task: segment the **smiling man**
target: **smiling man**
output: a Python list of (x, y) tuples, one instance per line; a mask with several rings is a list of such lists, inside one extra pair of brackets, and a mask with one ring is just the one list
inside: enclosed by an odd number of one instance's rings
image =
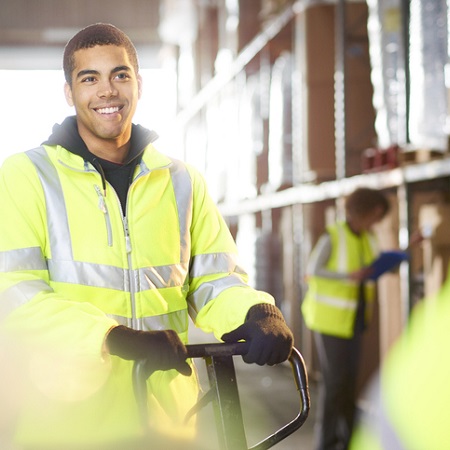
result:
[[(152, 143), (157, 134), (131, 122), (143, 87), (135, 48), (127, 36), (111, 24), (94, 24), (80, 31), (68, 43), (64, 51), (65, 97), (77, 114), (54, 126), (52, 135), (39, 147), (8, 158), (0, 171), (0, 209), (7, 220), (0, 221), (0, 348), (11, 353), (9, 374), (17, 367), (14, 390), (23, 393), (13, 409), (0, 390), (0, 406), (16, 413), (7, 419), (7, 432), (0, 422), (0, 441), (2, 448), (26, 450), (187, 449), (194, 438), (195, 420), (184, 423), (184, 417), (197, 400), (199, 385), (186, 349), (189, 316), (197, 327), (227, 342), (248, 341), (248, 351), (242, 358), (248, 363), (274, 365), (288, 359), (293, 345), (293, 336), (270, 294), (252, 289), (247, 283), (247, 276), (237, 263), (237, 251), (232, 236), (207, 191), (203, 178), (193, 167), (158, 152)], [(148, 434), (144, 434), (133, 391), (132, 368), (135, 360), (145, 360), (148, 396)], [(194, 449), (209, 448), (208, 443), (192, 443)], [(0, 371), (0, 387), (6, 384), (4, 371)]]

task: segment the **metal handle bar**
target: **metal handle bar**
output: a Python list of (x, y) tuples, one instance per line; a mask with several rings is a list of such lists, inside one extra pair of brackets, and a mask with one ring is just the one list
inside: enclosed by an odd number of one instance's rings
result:
[(250, 346), (248, 342), (239, 342), (235, 343), (217, 343), (195, 344), (190, 344), (186, 345), (187, 352), (189, 358), (202, 358), (210, 356), (226, 356), (243, 355), (247, 353)]
[(302, 426), (306, 420), (308, 416), (310, 408), (310, 401), (308, 380), (305, 362), (300, 352), (295, 348), (293, 348), (289, 359), (293, 372), (296, 385), (301, 401), (301, 408), (298, 414), (293, 420), (265, 439), (254, 446), (250, 447), (249, 450), (264, 450), (268, 449), (285, 438), (290, 435)]

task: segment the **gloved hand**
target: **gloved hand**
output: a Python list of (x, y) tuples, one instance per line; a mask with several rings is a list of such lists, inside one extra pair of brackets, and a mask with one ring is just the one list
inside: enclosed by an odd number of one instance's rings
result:
[(127, 360), (135, 360), (146, 359), (145, 369), (149, 377), (152, 372), (159, 370), (177, 369), (181, 374), (188, 376), (192, 374), (192, 369), (186, 361), (187, 357), (187, 350), (177, 334), (174, 330), (150, 331), (138, 331), (125, 326), (118, 326), (111, 329), (106, 339), (106, 343), (110, 354), (115, 355)]
[(234, 330), (222, 336), (222, 341), (230, 343), (242, 340), (249, 342), (249, 349), (247, 353), (241, 357), (247, 363), (255, 363), (259, 365), (274, 365), (282, 362), (289, 358), (293, 345), (293, 335), (286, 323), (281, 312), (276, 306), (269, 304), (258, 304), (251, 307), (248, 312), (245, 323)]

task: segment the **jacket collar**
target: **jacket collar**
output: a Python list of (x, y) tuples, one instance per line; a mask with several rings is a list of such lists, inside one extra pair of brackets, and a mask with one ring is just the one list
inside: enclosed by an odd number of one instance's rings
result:
[[(75, 155), (79, 156), (95, 165), (98, 158), (92, 153), (89, 150), (79, 134), (75, 116), (69, 116), (60, 124), (55, 124), (53, 128), (52, 133), (48, 139), (42, 145), (60, 146)], [(128, 164), (136, 159), (140, 160), (145, 149), (148, 145), (156, 140), (158, 136), (156, 132), (148, 130), (140, 125), (132, 124), (132, 130), (130, 151), (125, 164)]]

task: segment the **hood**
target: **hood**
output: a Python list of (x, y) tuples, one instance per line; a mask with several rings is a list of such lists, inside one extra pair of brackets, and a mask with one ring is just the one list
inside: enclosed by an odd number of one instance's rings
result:
[[(60, 145), (72, 153), (80, 156), (85, 160), (94, 164), (98, 158), (92, 153), (88, 149), (85, 143), (79, 135), (77, 124), (75, 116), (69, 116), (60, 124), (54, 124), (50, 137), (41, 145)], [(132, 124), (132, 130), (130, 151), (124, 164), (127, 164), (139, 157), (138, 161), (142, 155), (143, 151), (148, 144), (154, 142), (158, 137), (157, 133), (147, 129), (140, 125)]]

